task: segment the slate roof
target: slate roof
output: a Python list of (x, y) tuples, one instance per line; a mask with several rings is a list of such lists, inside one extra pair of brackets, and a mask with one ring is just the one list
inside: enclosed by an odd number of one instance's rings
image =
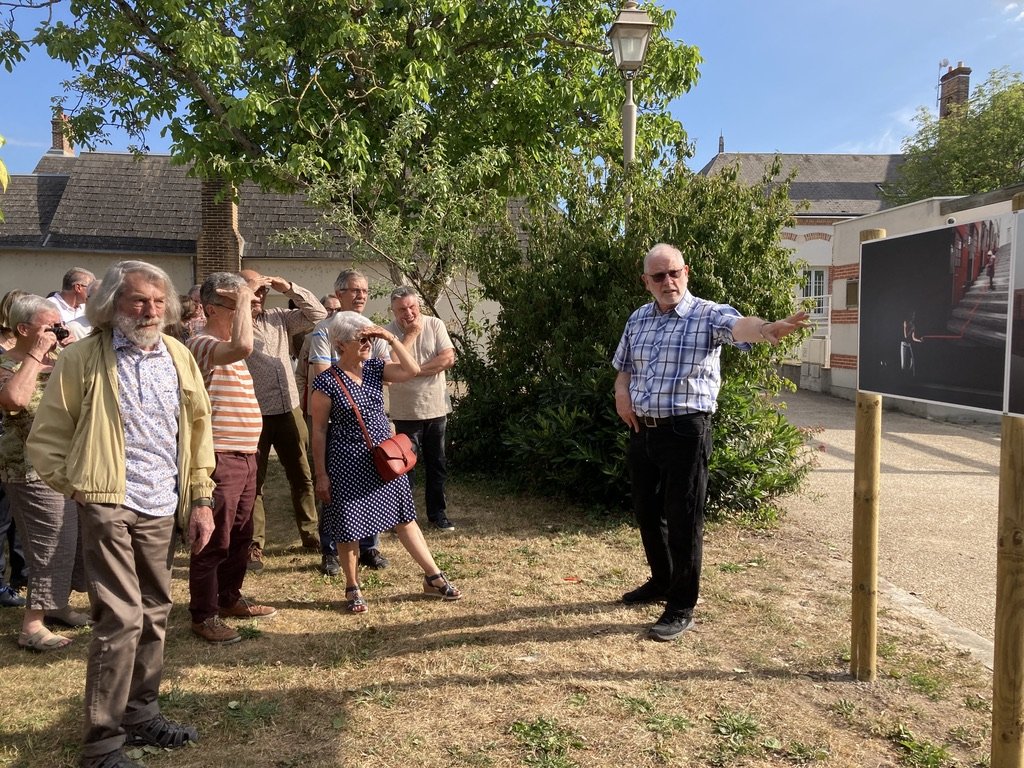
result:
[[(39, 161), (34, 174), (14, 176), (6, 194), (0, 200), (5, 219), (0, 225), (0, 247), (112, 251), (116, 253), (170, 253), (193, 254), (200, 227), (200, 181), (187, 175), (187, 168), (172, 163), (169, 155), (85, 152), (76, 157), (47, 154)], [(289, 228), (316, 226), (317, 214), (300, 195), (262, 193), (255, 185), (245, 184), (239, 192), (239, 230), (245, 242), (244, 258), (331, 257), (337, 255), (343, 244), (326, 247), (281, 245), (272, 241), (275, 232)]]
[[(790, 198), (795, 202), (807, 201), (811, 207), (800, 212), (798, 216), (857, 216), (876, 212), (887, 206), (880, 194), (879, 185), (893, 180), (905, 157), (899, 154), (869, 155), (847, 154), (780, 154), (783, 178), (796, 171), (790, 190)], [(718, 153), (699, 173), (706, 176), (717, 173), (727, 166), (739, 164), (739, 179), (749, 185), (759, 184), (766, 166), (776, 157), (776, 153)]]

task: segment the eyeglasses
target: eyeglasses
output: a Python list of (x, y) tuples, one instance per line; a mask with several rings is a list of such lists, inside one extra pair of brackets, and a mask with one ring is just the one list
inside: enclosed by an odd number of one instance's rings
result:
[(254, 291), (254, 296), (264, 296), (268, 294), (270, 289), (266, 286), (263, 286)]
[(368, 338), (353, 338), (344, 343), (356, 342), (361, 346), (365, 345), (369, 345), (373, 342)]
[(236, 304), (229, 304), (221, 302), (210, 302), (215, 306), (223, 307), (232, 311), (236, 309)]
[(646, 275), (656, 283), (662, 283), (667, 277), (671, 277), (673, 280), (678, 279), (685, 273), (685, 268), (675, 269)]

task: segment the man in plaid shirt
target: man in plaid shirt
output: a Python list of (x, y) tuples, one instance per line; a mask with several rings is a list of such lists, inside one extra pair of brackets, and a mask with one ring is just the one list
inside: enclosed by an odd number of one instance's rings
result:
[(696, 298), (687, 289), (689, 269), (678, 248), (658, 243), (645, 255), (642, 281), (655, 300), (631, 313), (614, 357), (616, 413), (631, 428), (628, 458), (635, 512), (651, 574), (649, 581), (622, 596), (626, 605), (666, 601), (666, 609), (650, 630), (651, 639), (669, 642), (690, 628), (698, 595), (702, 553), (704, 509), (712, 441), (711, 419), (721, 384), (720, 359), (721, 346), (728, 343), (747, 352), (759, 340), (775, 345), (785, 336), (809, 325), (806, 312), (799, 312), (783, 320), (771, 322), (755, 317), (743, 317), (733, 307)]

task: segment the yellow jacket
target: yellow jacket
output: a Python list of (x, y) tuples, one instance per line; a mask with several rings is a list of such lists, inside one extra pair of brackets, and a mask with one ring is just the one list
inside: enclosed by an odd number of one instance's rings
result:
[[(90, 503), (124, 504), (126, 489), (124, 432), (119, 407), (116, 361), (111, 332), (106, 331), (88, 336), (64, 349), (55, 366), (38, 408), (26, 445), (29, 460), (44, 482), (68, 498), (80, 491)], [(201, 373), (188, 349), (174, 338), (164, 335), (163, 339), (178, 374), (180, 407), (178, 423), (178, 463), (179, 501), (177, 521), (183, 532), (187, 532), (193, 499), (212, 497), (214, 483), (211, 477), (215, 464), (211, 430), (211, 407)]]

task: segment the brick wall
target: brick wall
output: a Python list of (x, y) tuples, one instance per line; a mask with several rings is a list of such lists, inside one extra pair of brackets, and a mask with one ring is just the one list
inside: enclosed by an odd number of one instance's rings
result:
[(238, 211), (231, 187), (221, 179), (201, 181), (201, 225), (196, 244), (195, 280), (198, 284), (211, 273), (221, 271), (236, 272), (241, 269), (242, 240), (238, 228)]
[(849, 369), (857, 369), (857, 356), (853, 355), (835, 354), (831, 354), (830, 359), (830, 364), (832, 368)]

